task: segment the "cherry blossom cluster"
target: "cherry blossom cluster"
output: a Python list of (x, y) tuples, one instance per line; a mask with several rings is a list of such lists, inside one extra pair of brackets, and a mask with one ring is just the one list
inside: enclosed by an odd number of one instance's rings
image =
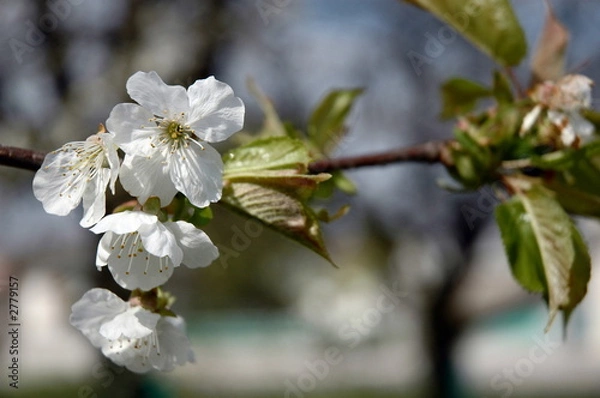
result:
[[(193, 209), (202, 209), (220, 200), (223, 184), (223, 164), (220, 154), (208, 144), (223, 141), (243, 127), (245, 109), (243, 103), (228, 85), (211, 77), (197, 81), (188, 88), (166, 85), (155, 72), (137, 72), (128, 79), (126, 89), (131, 98), (138, 103), (117, 104), (100, 130), (84, 141), (68, 143), (47, 155), (33, 182), (34, 196), (41, 201), (46, 212), (57, 215), (67, 215), (82, 202), (84, 213), (79, 225), (101, 236), (95, 261), (99, 270), (107, 266), (115, 280), (121, 287), (133, 291), (127, 303), (108, 290), (95, 288), (89, 291), (72, 307), (71, 324), (77, 328), (112, 361), (135, 372), (144, 372), (152, 369), (167, 371), (194, 359), (183, 320), (171, 311), (172, 298), (160, 288), (181, 264), (193, 268), (209, 266), (220, 254), (208, 235), (180, 215), (171, 214), (167, 206), (183, 195)], [(115, 194), (117, 180), (136, 200), (119, 207), (117, 212), (106, 216), (106, 189)], [(122, 160), (119, 155), (119, 149), (124, 155)]]
[(593, 137), (594, 125), (582, 116), (581, 112), (591, 107), (592, 98), (591, 91), (594, 82), (584, 75), (571, 74), (563, 77), (556, 82), (546, 81), (535, 86), (530, 93), (530, 97), (536, 106), (524, 117), (521, 129), (521, 134), (528, 133), (537, 122), (543, 126), (545, 122), (553, 127), (552, 131), (559, 130), (559, 142), (566, 147), (575, 146), (589, 141)]

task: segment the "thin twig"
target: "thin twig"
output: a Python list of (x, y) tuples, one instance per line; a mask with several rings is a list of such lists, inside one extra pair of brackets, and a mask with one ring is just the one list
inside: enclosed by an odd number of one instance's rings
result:
[(401, 162), (439, 163), (448, 164), (449, 157), (447, 149), (448, 145), (448, 141), (431, 141), (422, 144), (374, 154), (334, 159), (323, 159), (310, 163), (308, 167), (310, 173), (315, 174), (323, 172), (329, 172), (337, 170), (348, 169), (370, 166), (375, 166)]

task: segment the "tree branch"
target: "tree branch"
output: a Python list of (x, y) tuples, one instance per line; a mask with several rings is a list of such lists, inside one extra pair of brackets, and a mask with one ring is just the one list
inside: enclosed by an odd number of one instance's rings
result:
[(14, 147), (0, 145), (0, 165), (2, 165), (24, 169), (28, 170), (37, 171), (41, 166), (46, 155), (46, 153), (42, 151), (38, 151)]
[[(402, 162), (436, 163), (449, 164), (449, 156), (447, 147), (449, 141), (432, 141), (409, 147), (401, 148), (391, 151), (374, 154), (333, 159), (324, 159), (313, 162), (308, 165), (309, 173), (314, 174), (339, 170), (371, 166), (378, 166)], [(35, 171), (40, 168), (46, 154), (45, 152), (0, 145), (0, 165), (13, 167)]]
[(310, 173), (315, 174), (323, 172), (329, 172), (337, 170), (348, 169), (370, 166), (386, 165), (391, 163), (406, 162), (435, 163), (450, 164), (450, 157), (447, 149), (449, 141), (432, 141), (409, 147), (401, 148), (391, 151), (374, 154), (334, 159), (323, 159), (310, 163), (308, 167)]

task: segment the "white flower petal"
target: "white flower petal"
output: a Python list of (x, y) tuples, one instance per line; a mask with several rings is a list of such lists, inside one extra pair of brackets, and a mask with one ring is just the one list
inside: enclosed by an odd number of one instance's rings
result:
[(188, 93), (191, 109), (191, 113), (188, 117), (188, 123), (195, 131), (197, 136), (205, 141), (212, 142), (218, 142), (226, 139), (234, 133), (242, 129), (244, 121), (245, 108), (241, 99), (235, 96), (230, 86), (217, 80), (212, 75), (206, 79), (198, 80), (188, 88)]
[(188, 362), (194, 362), (194, 357), (189, 340), (185, 333), (185, 323), (181, 317), (162, 317), (159, 321), (156, 328), (157, 340), (157, 344), (151, 346), (145, 356), (139, 355), (133, 360), (127, 363), (126, 367), (130, 370), (135, 372), (142, 373), (152, 369), (163, 371), (172, 371), (177, 365), (181, 366)]
[(183, 263), (190, 268), (204, 267), (210, 265), (219, 255), (218, 249), (211, 241), (207, 234), (193, 225), (184, 221), (178, 221), (176, 222), (168, 222), (164, 225), (170, 229), (175, 236), (180, 246), (183, 250)]
[(566, 75), (557, 82), (558, 93), (553, 104), (556, 107), (566, 111), (577, 111), (581, 109), (590, 107), (592, 99), (591, 88), (593, 84), (593, 81), (587, 77), (582, 75)]
[(161, 258), (151, 255), (145, 256), (150, 253), (140, 253), (138, 257), (133, 259), (125, 257), (110, 259), (108, 266), (115, 281), (122, 287), (129, 290), (140, 289), (146, 291), (165, 284), (172, 276), (174, 268), (167, 257)]
[(124, 288), (131, 290), (140, 289), (147, 291), (163, 284), (171, 277), (174, 268), (169, 257), (165, 257), (159, 258), (149, 253), (141, 244), (138, 234), (129, 234), (125, 235), (113, 235), (112, 237), (110, 254), (107, 260), (109, 270), (117, 283)]
[(185, 323), (181, 317), (162, 316), (149, 311), (140, 306), (134, 306), (122, 300), (113, 293), (105, 289), (91, 289), (72, 307), (71, 323), (80, 330), (91, 341), (94, 346), (101, 348), (104, 355), (118, 365), (125, 366), (132, 371), (142, 373), (153, 369), (163, 371), (171, 371), (176, 365), (180, 365), (194, 361), (194, 356), (190, 346), (190, 342), (185, 333)]
[(129, 308), (125, 311), (117, 315), (111, 320), (104, 323), (100, 326), (99, 333), (108, 340), (115, 340), (122, 337), (127, 338), (138, 339), (147, 336), (153, 332), (161, 315), (152, 313), (139, 306)]
[(592, 123), (577, 112), (573, 112), (573, 113), (569, 115), (569, 119), (570, 123), (575, 131), (580, 137), (581, 139), (585, 141), (590, 138), (591, 138), (594, 132), (595, 128)]
[(114, 142), (114, 134), (107, 132), (101, 135), (105, 145), (105, 154), (107, 162), (109, 166), (110, 173), (109, 184), (112, 194), (115, 194), (115, 185), (119, 174), (120, 162), (116, 144)]
[(107, 129), (114, 134), (114, 143), (120, 147), (127, 153), (138, 154), (140, 147), (138, 140), (143, 140), (147, 135), (151, 135), (157, 123), (153, 121), (154, 116), (151, 112), (143, 107), (136, 104), (124, 103), (122, 104), (117, 104), (112, 110), (106, 122)]
[(160, 153), (157, 153), (151, 158), (132, 156), (127, 155), (121, 167), (120, 178), (121, 183), (126, 191), (137, 198), (140, 203), (145, 203), (151, 195), (159, 198), (162, 206), (167, 206), (172, 200), (177, 192), (177, 190), (170, 177), (166, 159), (163, 158)]
[(75, 148), (74, 143), (70, 143), (58, 150), (47, 154), (42, 165), (35, 175), (33, 181), (33, 192), (35, 197), (42, 202), (44, 209), (47, 213), (63, 216), (69, 214), (80, 202), (86, 186), (82, 180), (85, 178), (79, 170), (71, 170), (71, 165), (76, 162), (75, 153), (70, 148)]
[(142, 72), (137, 72), (128, 79), (126, 86), (130, 97), (156, 115), (169, 118), (182, 112), (189, 113), (189, 104), (186, 90), (181, 86), (170, 86), (164, 83), (156, 72), (152, 71), (148, 73)]
[(72, 306), (72, 313), (70, 317), (70, 323), (84, 334), (92, 343), (96, 347), (100, 347), (104, 342), (103, 337), (99, 334), (99, 330), (102, 324), (107, 321), (112, 319), (117, 315), (127, 310), (128, 304), (113, 293), (105, 289), (95, 288), (85, 293), (83, 297)]
[(104, 168), (98, 172), (98, 177), (87, 184), (86, 189), (83, 195), (83, 202), (84, 214), (79, 224), (86, 229), (97, 223), (106, 213), (106, 204), (105, 191), (111, 177), (111, 170)]
[(112, 135), (107, 133), (98, 133), (88, 137), (85, 141), (71, 142), (46, 156), (42, 165), (34, 177), (33, 184), (34, 195), (40, 200), (48, 213), (59, 215), (66, 215), (78, 205), (83, 197), (84, 217), (80, 224), (85, 227), (92, 225), (105, 214), (105, 192), (108, 185), (114, 186), (119, 167), (117, 150), (112, 141)]
[(142, 225), (152, 225), (158, 222), (157, 216), (139, 211), (122, 211), (124, 212), (115, 213), (107, 216), (100, 220), (93, 228), (89, 229), (96, 234), (111, 231), (117, 234), (123, 234), (138, 231)]
[(112, 243), (114, 235), (112, 232), (109, 231), (104, 234), (100, 240), (98, 247), (96, 258), (96, 265), (99, 271), (101, 270), (101, 267), (108, 265), (108, 260), (112, 251)]
[(143, 226), (139, 231), (141, 239), (145, 249), (151, 254), (159, 258), (167, 256), (171, 259), (172, 264), (176, 267), (180, 265), (183, 258), (183, 254), (182, 249), (178, 246), (178, 242), (175, 236), (166, 226), (161, 223), (155, 223), (157, 224)]
[(204, 144), (204, 151), (195, 145), (180, 148), (176, 156), (174, 156), (169, 167), (169, 174), (177, 190), (183, 193), (190, 201), (194, 205), (200, 207), (206, 207), (212, 202), (217, 202), (221, 199), (223, 180), (223, 165), (220, 154), (208, 144)]
[(543, 108), (541, 105), (536, 105), (531, 111), (527, 113), (523, 119), (523, 121), (520, 129), (520, 133), (521, 135), (525, 133), (531, 129), (531, 128), (537, 120)]

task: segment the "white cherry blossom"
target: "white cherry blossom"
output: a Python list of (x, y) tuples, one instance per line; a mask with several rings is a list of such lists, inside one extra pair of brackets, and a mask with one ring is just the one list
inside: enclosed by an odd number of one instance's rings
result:
[(99, 221), (105, 214), (105, 191), (109, 185), (113, 195), (115, 190), (115, 183), (119, 173), (119, 160), (116, 146), (113, 142), (113, 134), (101, 131), (82, 141), (71, 142), (48, 154), (33, 180), (33, 191), (36, 198), (41, 201), (46, 212), (63, 216), (68, 214), (83, 200), (84, 215), (80, 223), (82, 227), (89, 227)]
[(162, 316), (142, 307), (135, 299), (125, 302), (113, 293), (105, 289), (95, 288), (85, 293), (81, 299), (72, 306), (72, 313), (70, 319), (71, 324), (82, 332), (91, 342), (96, 347), (101, 349), (103, 354), (117, 364), (134, 372), (143, 373), (153, 369), (161, 371), (171, 371), (178, 365), (183, 365), (188, 362), (194, 362), (194, 358), (189, 341), (185, 333), (185, 324), (182, 317)]
[(547, 81), (536, 85), (529, 96), (538, 104), (524, 117), (521, 129), (521, 134), (527, 132), (541, 116), (543, 110), (547, 110), (547, 119), (559, 129), (561, 142), (566, 146), (571, 146), (578, 140), (588, 141), (593, 135), (594, 126), (580, 114), (582, 110), (590, 108), (592, 99), (591, 90), (594, 81), (583, 75), (568, 75), (555, 82)]
[(120, 180), (125, 189), (143, 203), (151, 196), (158, 196), (163, 206), (168, 205), (177, 191), (182, 192), (194, 206), (205, 207), (221, 198), (223, 165), (220, 154), (207, 143), (223, 141), (242, 128), (244, 119), (244, 103), (235, 96), (230, 86), (211, 77), (197, 81), (187, 89), (181, 86), (166, 85), (155, 72), (137, 72), (127, 80), (127, 89), (129, 96), (139, 104), (119, 104), (114, 107), (107, 122), (107, 128), (115, 134), (115, 142), (122, 148), (126, 155), (121, 169)]
[(149, 290), (165, 283), (171, 276), (175, 267), (183, 263), (189, 267), (194, 268), (207, 266), (219, 256), (218, 249), (206, 234), (189, 223), (184, 221), (168, 222), (160, 222), (157, 216), (139, 211), (125, 211), (106, 216), (90, 230), (95, 233), (105, 233), (101, 239), (98, 248), (96, 263), (99, 269), (107, 265), (116, 282), (123, 287), (130, 290), (136, 289)]

